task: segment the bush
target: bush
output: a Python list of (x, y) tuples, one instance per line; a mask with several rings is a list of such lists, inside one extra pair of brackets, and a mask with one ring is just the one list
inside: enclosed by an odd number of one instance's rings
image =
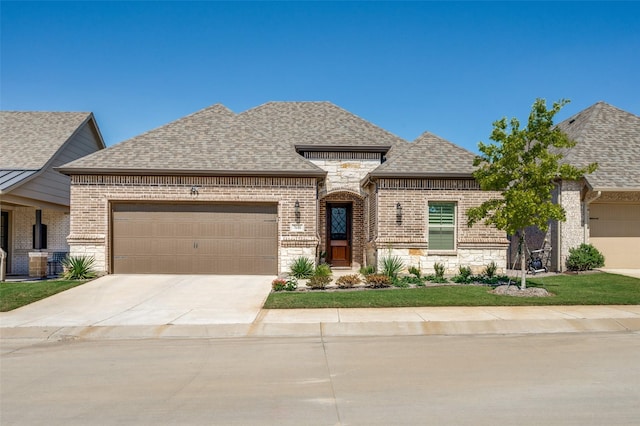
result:
[(314, 272), (314, 262), (310, 259), (306, 257), (297, 257), (293, 262), (290, 267), (290, 272), (293, 277), (300, 279), (308, 278), (312, 276)]
[(445, 268), (444, 264), (437, 262), (435, 263), (434, 264), (434, 268), (436, 279), (443, 279), (444, 277)]
[(382, 268), (382, 273), (392, 278), (396, 278), (401, 271), (404, 267), (404, 264), (401, 258), (397, 256), (390, 256), (381, 258)]
[(336, 285), (340, 288), (351, 288), (356, 285), (361, 283), (361, 280), (358, 274), (352, 274), (350, 275), (346, 275), (339, 277), (336, 281)]
[(583, 243), (578, 247), (569, 249), (569, 255), (566, 261), (566, 265), (569, 270), (576, 271), (583, 271), (590, 270), (604, 266), (604, 256), (592, 245)]
[(459, 272), (457, 276), (453, 277), (453, 281), (457, 283), (469, 283), (473, 282), (472, 272), (470, 267), (466, 266), (459, 266)]
[(489, 278), (493, 278), (495, 276), (497, 269), (497, 265), (495, 261), (491, 261), (485, 268), (482, 274)]
[(378, 288), (389, 287), (391, 284), (391, 279), (388, 275), (384, 274), (372, 274), (367, 276), (366, 277), (366, 283), (370, 286), (374, 288)]
[(285, 290), (286, 284), (287, 286), (287, 280), (279, 278), (272, 280), (272, 289), (277, 292)]
[(331, 276), (314, 275), (308, 280), (306, 285), (312, 289), (323, 289), (330, 283), (332, 279)]
[(62, 277), (68, 280), (82, 280), (94, 278), (98, 275), (93, 270), (93, 266), (95, 261), (93, 257), (75, 256), (73, 257), (66, 257), (62, 262), (64, 270)]
[(366, 266), (362, 266), (359, 271), (363, 276), (371, 275), (376, 273), (376, 267), (373, 265), (370, 265)]
[(313, 276), (327, 277), (331, 277), (332, 273), (330, 266), (327, 264), (321, 264), (316, 267), (314, 271)]
[(298, 282), (296, 278), (294, 277), (290, 277), (286, 282), (284, 289), (286, 291), (294, 291), (296, 290), (298, 286)]
[(411, 266), (408, 268), (408, 272), (417, 278), (421, 278), (422, 271), (421, 271), (420, 267), (417, 267)]

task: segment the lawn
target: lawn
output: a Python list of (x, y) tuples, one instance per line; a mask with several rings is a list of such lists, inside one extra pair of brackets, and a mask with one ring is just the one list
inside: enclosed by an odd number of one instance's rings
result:
[(531, 278), (527, 280), (527, 286), (542, 287), (554, 295), (550, 297), (526, 297), (500, 296), (489, 293), (491, 287), (471, 285), (459, 285), (402, 289), (392, 289), (357, 291), (336, 291), (326, 292), (320, 291), (271, 293), (263, 307), (267, 309), (326, 308), (414, 307), (421, 306), (531, 306), (554, 305), (591, 305), (640, 304), (640, 279), (618, 275), (602, 273), (561, 275)]
[(48, 297), (87, 282), (88, 281), (70, 280), (54, 280), (48, 280), (25, 282), (0, 282), (0, 312), (6, 312)]

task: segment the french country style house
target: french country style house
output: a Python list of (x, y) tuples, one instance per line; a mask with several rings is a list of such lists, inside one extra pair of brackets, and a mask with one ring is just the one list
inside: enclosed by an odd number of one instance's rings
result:
[(107, 273), (250, 274), (276, 275), (287, 271), (292, 261), (301, 255), (336, 267), (357, 268), (363, 265), (374, 265), (387, 255), (401, 256), (406, 266), (419, 266), (426, 271), (436, 262), (443, 262), (449, 272), (455, 272), (460, 264), (479, 271), (493, 260), (502, 271), (506, 266), (508, 241), (504, 232), (481, 224), (468, 228), (465, 210), (496, 194), (482, 192), (472, 176), (474, 154), (427, 132), (412, 144), (329, 102), (271, 102), (237, 114), (217, 104), (58, 168), (71, 177), (71, 225), (68, 238), (71, 254), (94, 256), (98, 269)]
[(0, 119), (0, 246), (6, 254), (5, 272), (9, 274), (39, 276), (46, 275), (54, 252), (63, 257), (69, 250), (68, 239), (70, 222), (70, 178), (58, 172), (55, 168), (71, 161), (100, 150), (105, 146), (93, 114), (85, 112), (19, 112), (1, 111)]

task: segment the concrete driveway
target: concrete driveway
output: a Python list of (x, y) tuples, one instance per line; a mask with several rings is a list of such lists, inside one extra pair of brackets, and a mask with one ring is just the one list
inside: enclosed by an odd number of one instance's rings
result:
[(636, 278), (640, 278), (640, 269), (620, 269), (604, 268), (600, 268), (601, 271), (613, 274), (623, 275)]
[(150, 275), (108, 275), (88, 283), (12, 311), (0, 314), (1, 327), (50, 326), (109, 326), (132, 325), (198, 324), (250, 324), (255, 320), (271, 288), (271, 281), (276, 276)]

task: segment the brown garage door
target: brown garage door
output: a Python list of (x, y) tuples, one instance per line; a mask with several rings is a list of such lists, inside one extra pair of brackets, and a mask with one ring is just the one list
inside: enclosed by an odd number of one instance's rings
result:
[(179, 204), (175, 205), (153, 204), (113, 204), (112, 217), (112, 273), (218, 274), (277, 274), (277, 206), (269, 204)]
[(592, 203), (590, 207), (590, 242), (605, 255), (605, 266), (609, 268), (640, 268), (640, 204), (606, 203)]

